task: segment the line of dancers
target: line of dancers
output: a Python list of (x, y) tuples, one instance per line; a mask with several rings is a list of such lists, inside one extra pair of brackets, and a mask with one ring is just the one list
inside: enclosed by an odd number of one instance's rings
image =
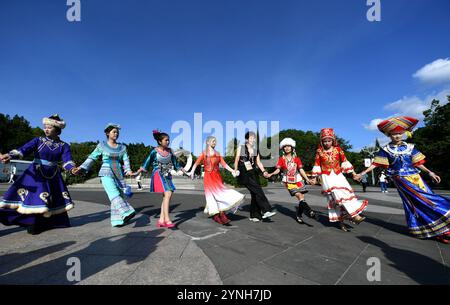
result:
[(280, 142), (281, 155), (273, 172), (269, 174), (264, 167), (256, 144), (257, 136), (254, 132), (246, 132), (244, 145), (238, 146), (233, 169), (229, 166), (215, 149), (217, 140), (213, 137), (206, 138), (206, 147), (189, 172), (180, 165), (170, 147), (170, 136), (155, 129), (152, 134), (158, 145), (149, 154), (142, 166), (136, 172), (132, 172), (126, 146), (117, 142), (121, 128), (116, 124), (108, 124), (104, 130), (106, 141), (101, 142), (79, 167), (73, 162), (69, 145), (60, 139), (60, 135), (66, 124), (57, 114), (43, 119), (45, 137), (35, 138), (20, 148), (0, 156), (0, 161), (5, 163), (14, 158), (22, 158), (26, 155), (34, 154), (33, 162), (5, 193), (0, 200), (0, 222), (5, 225), (19, 225), (27, 228), (31, 235), (55, 228), (71, 227), (67, 212), (73, 208), (74, 204), (60, 172), (59, 162), (63, 163), (62, 168), (74, 175), (85, 174), (100, 157), (103, 163), (98, 174), (110, 201), (111, 225), (116, 228), (126, 224), (137, 214), (128, 201), (130, 194), (124, 182), (125, 176), (135, 176), (148, 171), (152, 166), (150, 192), (162, 193), (161, 213), (156, 227), (174, 228), (175, 224), (170, 219), (169, 206), (172, 195), (176, 188), (172, 180), (172, 173), (176, 170), (178, 175), (187, 175), (193, 179), (195, 170), (200, 165), (204, 166), (204, 187), (206, 202), (204, 213), (221, 225), (231, 225), (226, 213), (236, 213), (244, 200), (245, 195), (224, 186), (219, 169), (219, 164), (231, 173), (251, 193), (250, 220), (256, 222), (271, 218), (276, 214), (259, 183), (259, 169), (265, 178), (280, 174), (286, 189), (298, 203), (296, 218), (298, 223), (304, 224), (303, 215), (317, 219), (317, 214), (305, 201), (306, 184), (315, 185), (319, 179), (328, 210), (329, 222), (338, 222), (341, 230), (348, 232), (345, 219), (357, 225), (366, 220), (362, 213), (368, 206), (367, 200), (359, 200), (344, 174), (352, 174), (353, 179), (360, 181), (363, 175), (378, 167), (385, 168), (387, 174), (394, 182), (402, 200), (409, 232), (418, 239), (434, 238), (444, 243), (450, 243), (450, 198), (435, 194), (418, 174), (422, 171), (428, 173), (434, 182), (440, 183), (442, 179), (424, 165), (425, 157), (414, 145), (403, 141), (404, 134), (413, 130), (419, 120), (404, 116), (387, 119), (378, 125), (379, 130), (391, 138), (391, 142), (380, 150), (369, 168), (357, 174), (340, 147), (333, 129), (324, 127), (321, 131), (311, 178), (307, 176), (300, 158), (297, 154), (295, 141), (288, 137)]

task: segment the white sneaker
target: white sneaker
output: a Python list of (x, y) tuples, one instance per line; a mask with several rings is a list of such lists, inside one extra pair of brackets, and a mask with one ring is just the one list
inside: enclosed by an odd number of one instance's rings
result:
[(275, 215), (276, 213), (277, 212), (273, 212), (269, 211), (265, 213), (262, 217), (263, 219), (271, 217)]
[(250, 221), (254, 222), (258, 222), (261, 221), (257, 218), (249, 218)]

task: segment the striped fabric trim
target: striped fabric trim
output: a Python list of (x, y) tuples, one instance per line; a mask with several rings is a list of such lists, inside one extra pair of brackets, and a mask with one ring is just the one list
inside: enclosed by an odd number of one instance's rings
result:
[(425, 155), (423, 155), (423, 154), (419, 152), (420, 153), (416, 153), (418, 154), (412, 156), (412, 163), (414, 164), (418, 163), (423, 160), (425, 160)]

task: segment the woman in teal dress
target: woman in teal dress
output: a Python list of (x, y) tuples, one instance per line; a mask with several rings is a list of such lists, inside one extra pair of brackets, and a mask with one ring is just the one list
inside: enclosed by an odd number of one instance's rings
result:
[[(122, 226), (135, 216), (135, 211), (132, 206), (128, 203), (123, 189), (125, 185), (124, 178), (124, 173), (128, 176), (133, 175), (130, 166), (129, 158), (127, 153), (126, 146), (117, 142), (119, 135), (120, 125), (108, 124), (104, 131), (108, 140), (107, 142), (99, 143), (95, 149), (86, 160), (74, 173), (81, 171), (88, 172), (96, 160), (102, 157), (102, 165), (99, 172), (99, 177), (111, 203), (111, 225), (114, 227)], [(121, 163), (123, 161), (123, 171)]]

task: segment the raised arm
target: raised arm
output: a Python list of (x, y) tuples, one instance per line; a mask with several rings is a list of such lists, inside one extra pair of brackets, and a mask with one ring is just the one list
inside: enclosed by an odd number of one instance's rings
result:
[(102, 155), (103, 151), (103, 150), (100, 143), (99, 143), (94, 150), (83, 163), (80, 167), (83, 171), (88, 172), (96, 160)]
[(40, 142), (39, 137), (37, 137), (28, 142), (18, 149), (15, 149), (11, 151), (7, 154), (1, 156), (1, 161), (4, 162), (8, 162), (12, 159), (21, 159), (26, 155), (31, 153), (32, 152), (37, 150), (39, 143)]

